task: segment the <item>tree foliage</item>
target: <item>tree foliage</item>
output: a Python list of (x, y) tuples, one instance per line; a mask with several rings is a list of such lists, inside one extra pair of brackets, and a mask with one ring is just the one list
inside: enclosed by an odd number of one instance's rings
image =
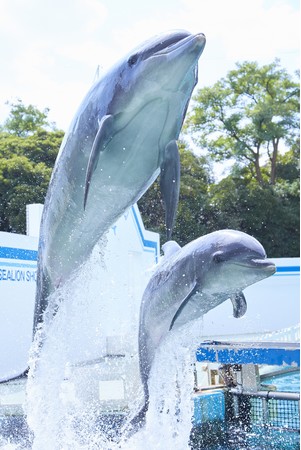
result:
[(25, 106), (19, 98), (16, 103), (11, 103), (7, 102), (11, 108), (10, 113), (8, 118), (5, 122), (3, 128), (9, 133), (15, 135), (19, 137), (26, 137), (36, 132), (39, 128), (52, 127), (54, 125), (49, 123), (48, 118), (49, 109), (45, 108), (42, 112), (36, 106), (29, 104), (31, 105)]
[(26, 204), (33, 203), (43, 203), (47, 190), (52, 170), (64, 133), (59, 130), (46, 131), (49, 125), (47, 118), (48, 110), (46, 109), (42, 112), (32, 105), (26, 106), (20, 101), (12, 107), (10, 115), (4, 124), (0, 133), (0, 230), (13, 232), (24, 233), (26, 226)]
[[(206, 160), (192, 155), (187, 148), (181, 148), (181, 159), (182, 169), (179, 207), (173, 237), (182, 245), (199, 236), (220, 229), (230, 228), (243, 231), (254, 236), (262, 243), (270, 257), (299, 256), (300, 203), (299, 168), (299, 86), (281, 66), (277, 60), (271, 64), (261, 67), (255, 62), (238, 63), (236, 69), (229, 72), (226, 78), (222, 79), (210, 87), (200, 89), (194, 100), (194, 105), (185, 126), (186, 133), (192, 134), (197, 145), (208, 150), (208, 154), (215, 160), (222, 161), (232, 159), (234, 163), (229, 175), (217, 183), (212, 182)], [(158, 185), (155, 185), (140, 202), (143, 216), (148, 227), (157, 231), (164, 232), (162, 204), (158, 210), (160, 199)], [(194, 160), (193, 167), (187, 160)], [(285, 149), (284, 153), (279, 151)]]
[(46, 193), (52, 169), (48, 168), (43, 162), (36, 164), (31, 161), (25, 156), (12, 155), (9, 159), (0, 158), (0, 230), (7, 231), (25, 233), (26, 217), (26, 204), (35, 203), (43, 203)]
[(218, 229), (229, 228), (238, 229), (254, 236), (263, 244), (270, 257), (299, 256), (300, 197), (299, 170), (299, 85), (276, 60), (271, 64), (260, 67), (256, 62), (248, 62), (238, 63), (234, 69), (211, 87), (206, 87), (198, 91), (194, 99), (194, 106), (186, 124), (186, 132), (191, 134), (197, 146), (207, 150), (209, 155), (213, 160), (220, 161), (231, 159), (234, 163), (229, 175), (218, 183), (211, 183), (208, 187), (208, 191), (203, 214), (207, 233)]
[[(181, 175), (179, 204), (173, 237), (180, 245), (184, 245), (192, 240), (215, 230), (230, 228), (243, 231), (257, 238), (265, 248), (269, 257), (299, 256), (299, 144), (298, 133), (295, 127), (295, 115), (288, 110), (287, 114), (290, 118), (283, 116), (283, 122), (281, 126), (286, 127), (287, 134), (282, 139), (286, 141), (288, 150), (284, 153), (277, 153), (277, 172), (273, 183), (267, 183), (271, 176), (271, 161), (260, 162), (260, 170), (263, 183), (257, 178), (253, 160), (243, 155), (249, 150), (235, 142), (226, 127), (224, 133), (222, 125), (214, 132), (216, 117), (212, 116), (212, 122), (197, 126), (199, 132), (209, 131), (208, 147), (216, 158), (236, 157), (236, 162), (227, 177), (214, 184), (208, 157), (196, 156), (184, 142), (180, 142)], [(25, 233), (25, 206), (29, 203), (43, 203), (48, 186), (51, 173), (64, 133), (54, 128), (49, 129), (46, 109), (41, 123), (40, 114), (28, 121), (27, 117), (18, 114), (28, 108), (19, 102), (16, 115), (25, 123), (5, 121), (0, 133), (0, 230), (21, 233)], [(166, 235), (163, 205), (160, 192), (159, 183), (155, 182), (138, 203), (146, 228), (159, 232), (163, 244)], [(249, 118), (236, 123), (234, 114), (236, 110), (227, 110), (229, 100), (233, 93), (229, 88), (227, 95), (216, 96), (217, 111), (226, 110), (229, 121), (243, 126), (243, 130), (239, 131), (246, 141), (252, 143), (252, 139), (247, 136), (247, 121), (251, 122)], [(192, 111), (188, 127), (192, 127), (192, 118), (199, 116), (199, 112)], [(211, 102), (205, 115), (213, 114)], [(36, 110), (29, 107), (29, 112), (34, 115)], [(9, 117), (13, 117), (16, 111), (15, 107)], [(249, 126), (250, 137), (254, 127)], [(261, 110), (266, 109), (262, 103)], [(290, 132), (289, 122), (293, 128)]]
[[(179, 206), (172, 238), (176, 240), (182, 246), (198, 237), (220, 229), (233, 229), (242, 231), (253, 236), (261, 242), (269, 257), (299, 257), (300, 206), (299, 201), (299, 162), (297, 145), (279, 158), (277, 183), (273, 186), (266, 184), (262, 186), (253, 178), (249, 167), (234, 166), (228, 176), (217, 183), (213, 183), (210, 174), (207, 160), (196, 156), (182, 144), (180, 148), (181, 166), (181, 181)], [(165, 240), (164, 212), (158, 181), (152, 186), (139, 202), (139, 206), (146, 228), (160, 233), (162, 244)]]
[[(209, 231), (227, 228), (237, 229), (255, 237), (262, 243), (269, 257), (288, 257), (299, 256), (299, 239), (300, 219), (299, 196), (299, 182), (298, 178), (283, 180), (274, 186), (262, 186), (248, 176), (246, 169), (237, 169), (235, 172), (211, 187), (209, 194), (210, 202), (210, 215), (211, 220), (207, 223)], [(289, 168), (284, 164), (284, 171)]]
[(226, 77), (221, 79), (211, 87), (206, 87), (198, 91), (194, 99), (195, 105), (187, 123), (187, 130), (193, 133), (198, 144), (209, 151), (210, 155), (217, 160), (221, 161), (232, 158), (241, 165), (248, 166), (253, 176), (261, 186), (268, 182), (273, 186), (276, 181), (276, 171), (281, 145), (292, 145), (299, 138), (299, 110), (300, 106), (299, 97), (300, 91), (299, 82), (293, 80), (286, 70), (281, 67), (277, 59), (271, 64), (260, 67), (256, 62), (249, 62), (237, 63), (237, 68), (229, 72)]

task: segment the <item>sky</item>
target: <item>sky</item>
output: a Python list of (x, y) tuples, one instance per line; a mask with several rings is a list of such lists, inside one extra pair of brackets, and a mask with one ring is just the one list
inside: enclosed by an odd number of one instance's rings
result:
[(149, 37), (171, 29), (184, 29), (193, 33), (202, 32), (206, 35), (207, 43), (199, 62), (199, 88), (212, 85), (229, 71), (235, 68), (235, 63), (247, 60), (257, 61), (261, 65), (270, 63), (279, 57), (282, 66), (291, 74), (299, 68), (300, 31), (300, 9), (299, 0), (0, 0), (0, 124), (6, 119), (9, 113), (7, 101), (12, 102), (19, 98), (27, 105), (31, 103), (40, 109), (49, 108), (49, 119), (56, 123), (57, 127), (66, 131), (81, 101), (95, 79), (98, 65), (100, 75), (120, 58)]

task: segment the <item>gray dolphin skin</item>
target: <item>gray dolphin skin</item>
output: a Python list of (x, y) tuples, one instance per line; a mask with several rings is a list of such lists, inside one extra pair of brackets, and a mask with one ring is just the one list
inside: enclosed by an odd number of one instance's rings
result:
[(170, 238), (178, 202), (180, 170), (177, 142), (192, 92), (197, 82), (197, 70), (198, 60), (205, 46), (205, 37), (202, 33), (193, 35), (185, 31), (174, 31), (151, 38), (114, 66), (93, 86), (84, 99), (65, 136), (54, 168), (45, 202), (41, 225), (38, 259), (37, 292), (34, 319), (34, 333), (46, 309), (49, 295), (58, 287), (65, 283), (75, 271), (89, 256), (94, 246), (104, 234), (129, 207), (139, 200), (161, 172), (160, 184), (166, 212), (167, 233)]
[(232, 300), (234, 316), (239, 318), (245, 314), (247, 307), (246, 301), (242, 290), (251, 285), (275, 273), (276, 269), (275, 264), (266, 259), (266, 253), (261, 244), (254, 238), (242, 232), (230, 230), (220, 230), (196, 239), (182, 248), (173, 240), (163, 245), (165, 256), (150, 280), (144, 292), (140, 310), (139, 343), (140, 373), (144, 389), (145, 403), (142, 409), (133, 421), (133, 425), (143, 420), (148, 407), (148, 383), (149, 375), (156, 350), (168, 332), (198, 318), (228, 299)]

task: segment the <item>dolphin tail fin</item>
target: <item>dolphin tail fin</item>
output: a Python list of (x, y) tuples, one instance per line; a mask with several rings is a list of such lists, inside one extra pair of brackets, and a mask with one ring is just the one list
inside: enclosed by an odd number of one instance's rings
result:
[(163, 161), (161, 165), (160, 187), (165, 207), (165, 213), (167, 233), (167, 240), (170, 240), (177, 209), (179, 197), (180, 179), (180, 160), (178, 148), (176, 141), (174, 140), (168, 143), (165, 149)]
[(127, 423), (125, 425), (122, 431), (122, 435), (127, 437), (128, 438), (134, 434), (145, 425), (146, 418), (146, 414), (148, 409), (148, 402), (146, 402), (137, 414)]
[(99, 124), (99, 128), (95, 137), (92, 147), (87, 167), (85, 184), (84, 199), (84, 209), (85, 209), (87, 201), (91, 180), (93, 174), (97, 166), (99, 158), (101, 152), (104, 151), (108, 143), (112, 137), (112, 132), (111, 134), (112, 126), (112, 115), (105, 115), (101, 120)]

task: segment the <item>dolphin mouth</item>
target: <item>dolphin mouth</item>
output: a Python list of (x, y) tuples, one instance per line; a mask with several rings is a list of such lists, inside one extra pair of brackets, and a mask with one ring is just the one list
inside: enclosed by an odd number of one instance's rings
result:
[(155, 56), (167, 55), (171, 53), (180, 49), (181, 49), (181, 52), (185, 46), (189, 47), (190, 45), (194, 43), (196, 47), (199, 47), (200, 54), (202, 52), (205, 46), (206, 42), (206, 38), (204, 34), (202, 33), (197, 33), (199, 34), (190, 35), (186, 37), (179, 40), (178, 42), (170, 44), (161, 50), (157, 51), (153, 56), (157, 57)]
[(249, 268), (252, 268), (266, 271), (271, 273), (272, 274), (276, 272), (276, 268), (275, 264), (271, 261), (266, 259), (250, 259), (244, 262), (240, 261), (237, 265)]

